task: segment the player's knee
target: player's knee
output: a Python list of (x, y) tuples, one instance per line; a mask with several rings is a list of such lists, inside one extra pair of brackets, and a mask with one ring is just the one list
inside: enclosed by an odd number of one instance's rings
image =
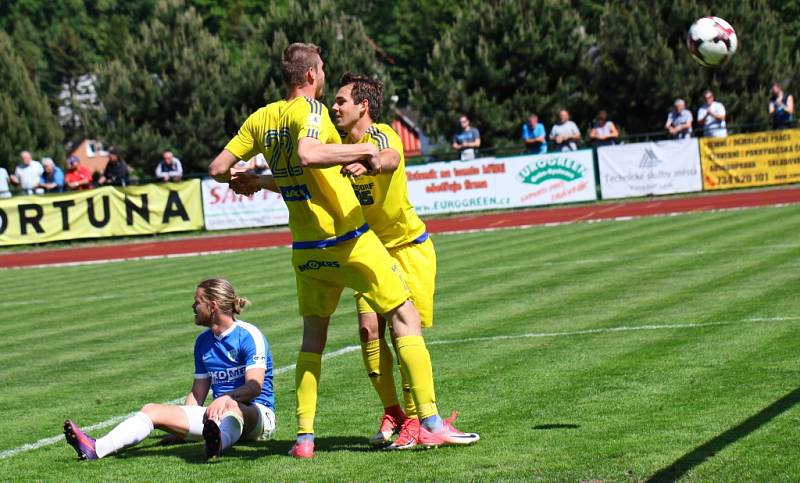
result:
[(148, 403), (143, 406), (142, 407), (140, 411), (148, 415), (151, 419), (156, 416), (157, 416), (160, 406), (159, 404), (155, 403)]
[(233, 399), (229, 399), (225, 404), (225, 409), (223, 409), (227, 412), (232, 412), (237, 413), (241, 412), (239, 409), (239, 403)]

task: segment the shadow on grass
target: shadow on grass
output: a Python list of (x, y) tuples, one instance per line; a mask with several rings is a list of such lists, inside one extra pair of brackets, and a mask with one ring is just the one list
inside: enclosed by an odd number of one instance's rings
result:
[(800, 400), (800, 388), (797, 388), (779, 399), (747, 419), (687, 453), (673, 463), (657, 472), (648, 479), (648, 483), (672, 482), (678, 479), (694, 468), (715, 455), (729, 445), (745, 437), (770, 421), (777, 416), (796, 405)]
[(562, 429), (575, 429), (580, 427), (579, 425), (570, 423), (552, 423), (548, 424), (544, 424), (533, 426), (533, 430), (541, 430)]
[[(208, 464), (204, 455), (202, 442), (167, 445), (167, 446), (156, 444), (145, 446), (137, 446), (115, 456), (117, 458), (123, 459), (145, 457), (178, 457), (190, 464)], [(288, 453), (294, 442), (293, 440), (271, 440), (264, 442), (254, 442), (250, 441), (238, 443), (224, 453), (223, 457), (214, 461), (221, 463), (227, 460), (249, 460), (276, 455), (288, 457)], [(315, 453), (340, 451), (359, 452), (375, 451), (364, 437), (318, 437), (315, 441)]]

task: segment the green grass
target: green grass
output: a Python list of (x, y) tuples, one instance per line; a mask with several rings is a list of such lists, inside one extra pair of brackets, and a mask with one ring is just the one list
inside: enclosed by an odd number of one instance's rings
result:
[[(74, 452), (62, 441), (0, 459), (1, 479), (74, 481), (437, 480), (643, 481), (655, 476), (696, 481), (794, 481), (800, 473), (796, 447), (800, 436), (800, 297), (800, 207), (792, 206), (489, 232), (436, 236), (439, 270), (435, 326), (425, 333), (434, 364), (440, 410), (459, 409), (459, 427), (481, 433), (482, 441), (473, 447), (392, 453), (370, 451), (366, 439), (377, 427), (380, 406), (364, 373), (358, 350), (325, 361), (317, 422), (317, 457), (312, 461), (294, 461), (286, 455), (294, 434), (293, 371), (276, 375), (278, 430), (273, 442), (239, 445), (218, 462), (205, 463), (200, 446), (157, 447), (158, 431), (136, 448), (97, 462), (76, 462)], [(270, 340), (276, 369), (294, 364), (300, 336), (288, 248), (230, 254), (67, 267), (1, 271), (0, 323), (4, 330), (0, 355), (0, 452), (57, 435), (65, 417), (87, 426), (136, 410), (145, 403), (170, 401), (185, 394), (192, 381), (192, 346), (197, 332), (190, 309), (195, 284), (206, 276), (226, 276), (254, 305), (241, 317), (260, 326)], [(358, 344), (352, 299), (346, 292), (331, 325), (328, 352)]]

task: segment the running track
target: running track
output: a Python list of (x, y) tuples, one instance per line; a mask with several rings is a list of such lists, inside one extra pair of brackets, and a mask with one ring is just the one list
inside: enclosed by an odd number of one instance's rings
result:
[[(800, 203), (800, 188), (770, 190), (703, 195), (684, 198), (658, 199), (630, 202), (608, 203), (485, 214), (457, 216), (425, 220), (429, 232), (436, 233), (516, 227), (597, 220), (625, 218), (705, 211)], [(165, 256), (224, 252), (291, 245), (290, 233), (285, 230), (248, 234), (204, 236), (199, 237), (98, 246), (60, 249), (48, 249), (14, 252), (0, 255), (0, 268), (24, 267), (74, 263), (81, 263)]]

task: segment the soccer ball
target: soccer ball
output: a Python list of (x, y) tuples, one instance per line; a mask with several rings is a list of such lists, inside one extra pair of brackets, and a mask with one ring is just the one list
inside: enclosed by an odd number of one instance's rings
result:
[(709, 16), (701, 18), (694, 22), (689, 29), (687, 37), (687, 47), (694, 60), (706, 67), (716, 67), (727, 62), (737, 50), (738, 41), (737, 36), (732, 26), (726, 21), (718, 17)]

